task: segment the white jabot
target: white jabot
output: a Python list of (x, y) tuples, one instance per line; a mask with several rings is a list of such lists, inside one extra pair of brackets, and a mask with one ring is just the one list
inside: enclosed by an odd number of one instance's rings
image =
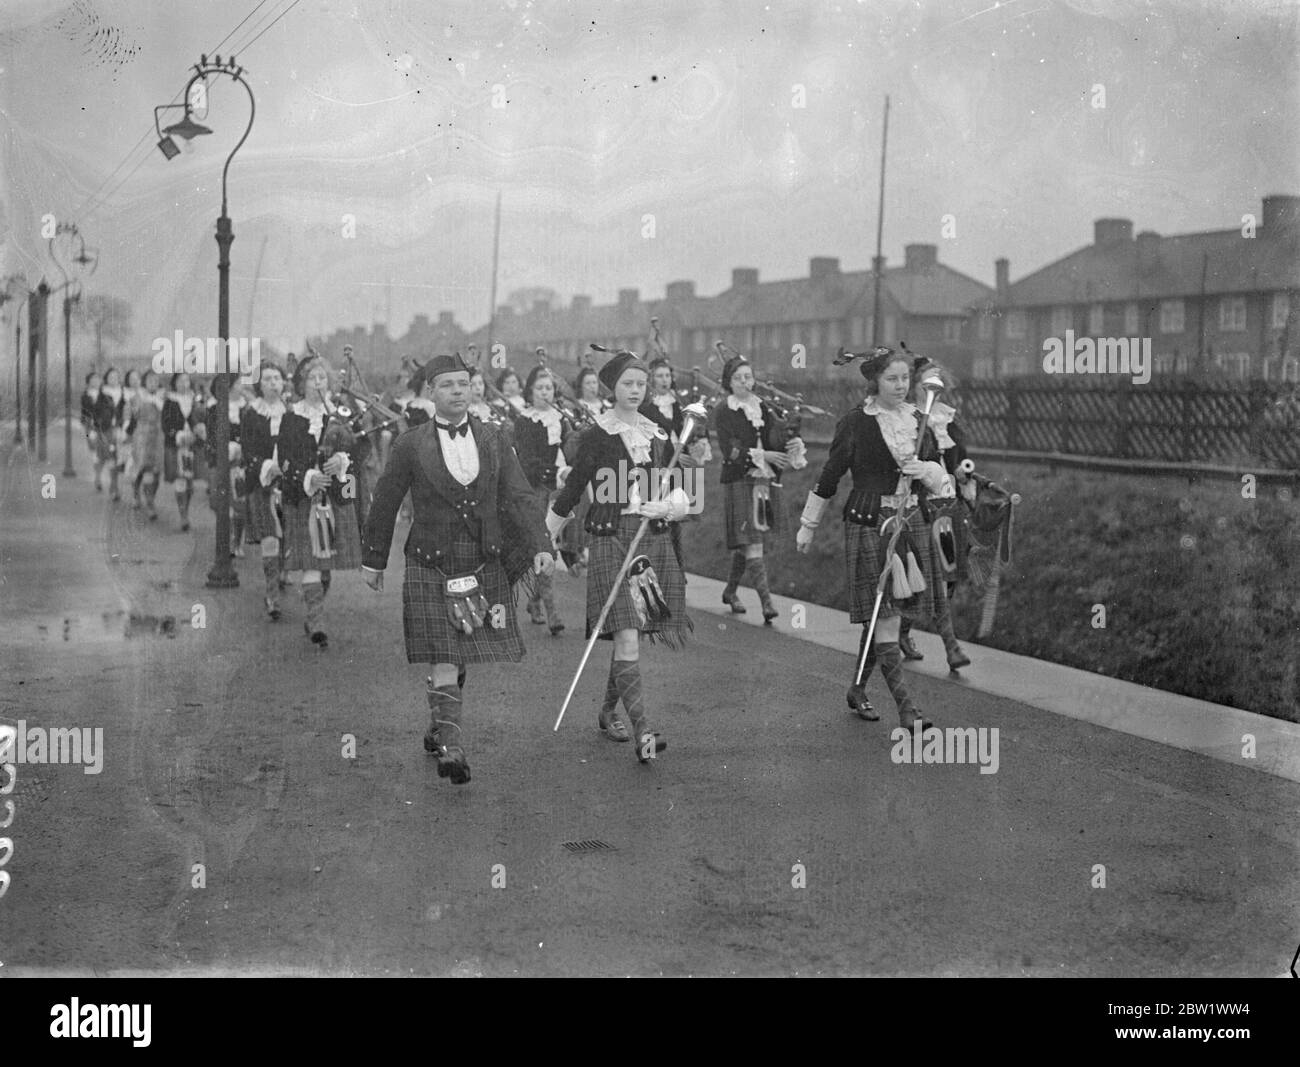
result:
[(562, 440), (562, 424), (560, 411), (553, 407), (543, 410), (533, 407), (528, 407), (522, 412), (523, 416), (546, 427), (547, 431), (547, 444), (552, 445), (559, 445)]
[(195, 397), (194, 393), (183, 394), (170, 393), (169, 397), (177, 403), (181, 410), (183, 417), (187, 420), (189, 419), (192, 411)]
[(763, 414), (760, 400), (757, 396), (752, 394), (747, 399), (743, 401), (733, 394), (727, 396), (727, 404), (730, 410), (738, 410), (743, 411), (747, 419), (755, 429), (761, 429), (763, 422)]
[[(459, 483), (467, 486), (477, 478), (480, 468), (477, 446), (472, 425), (466, 433), (453, 436), (439, 426), (437, 431), (447, 469)], [(452, 425), (459, 426), (468, 417), (464, 416), (461, 421)]]
[(99, 391), (101, 395), (105, 395), (109, 397), (115, 405), (120, 402), (123, 392), (122, 387), (109, 387), (101, 386)]
[(607, 433), (620, 436), (634, 464), (641, 464), (650, 461), (650, 443), (652, 439), (667, 440), (667, 435), (663, 429), (651, 420), (638, 413), (634, 424), (625, 423), (612, 410), (596, 415), (595, 422)]
[(948, 433), (948, 428), (954, 419), (957, 411), (950, 406), (940, 401), (936, 401), (932, 408), (928, 424), (935, 434), (940, 449), (945, 450), (955, 447), (955, 442)]
[(257, 397), (250, 404), (251, 409), (269, 420), (272, 437), (278, 435), (281, 421), (287, 410), (282, 400), (273, 405), (269, 403), (262, 397)]
[(295, 414), (307, 419), (309, 423), (309, 431), (316, 440), (320, 440), (326, 415), (323, 405), (312, 405), (303, 399), (294, 403), (293, 410)]
[(652, 401), (666, 419), (671, 419), (675, 407), (677, 403), (677, 398), (672, 392), (662, 394), (658, 394), (651, 397)]

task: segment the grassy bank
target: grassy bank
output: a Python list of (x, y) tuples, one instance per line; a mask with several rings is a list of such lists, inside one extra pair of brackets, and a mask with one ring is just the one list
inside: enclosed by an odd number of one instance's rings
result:
[[(1145, 478), (994, 463), (980, 471), (1025, 498), (1016, 512), (1012, 563), (1004, 573), (994, 634), (981, 643), (1005, 650), (1292, 721), (1300, 721), (1300, 502), (1279, 499), (1277, 489), (1260, 489), (1258, 499), (1243, 499), (1240, 485)], [(847, 611), (840, 511), (850, 483), (846, 476), (808, 556), (793, 549), (799, 511), (826, 453), (813, 450), (808, 470), (785, 474), (790, 529), (773, 543), (768, 566), (774, 592)], [(707, 472), (705, 513), (687, 526), (683, 540), (689, 569), (725, 580), (728, 568), (716, 464)], [(953, 608), (958, 637), (973, 639), (978, 623), (978, 605), (968, 590), (959, 590)], [(1097, 603), (1105, 606), (1105, 628), (1093, 627)]]

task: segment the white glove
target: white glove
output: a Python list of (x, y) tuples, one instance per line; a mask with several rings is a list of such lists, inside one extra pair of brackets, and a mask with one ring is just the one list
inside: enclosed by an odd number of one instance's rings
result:
[(796, 546), (798, 552), (806, 554), (808, 551), (813, 541), (815, 528), (802, 523), (796, 537)]
[(712, 452), (707, 438), (699, 438), (691, 443), (687, 449), (688, 454), (702, 466), (711, 461), (712, 457)]
[(567, 482), (567, 478), (572, 469), (572, 466), (562, 466), (557, 469), (556, 481), (557, 489), (563, 489)]
[(765, 454), (765, 450), (760, 447), (755, 447), (748, 450), (751, 464), (758, 469), (757, 477), (768, 479), (775, 479), (775, 473), (768, 463)]
[(827, 498), (824, 498), (810, 490), (800, 520), (802, 528), (814, 529), (819, 525), (825, 510), (829, 502)]
[(942, 495), (946, 489), (950, 488), (949, 477), (946, 469), (941, 463), (934, 461), (924, 461), (925, 470), (921, 477), (924, 484), (931, 493), (937, 495)]
[(273, 459), (267, 458), (262, 464), (259, 475), (259, 481), (263, 487), (269, 487), (281, 473), (280, 469)]
[(796, 437), (787, 444), (786, 451), (790, 458), (790, 469), (795, 470), (804, 469), (808, 464), (806, 453), (806, 445), (802, 438)]
[(639, 514), (650, 519), (663, 519), (676, 522), (681, 520), (690, 512), (691, 502), (689, 495), (681, 487), (675, 487), (664, 499), (644, 503), (639, 506)]
[(239, 442), (228, 442), (228, 452), (229, 462), (232, 464), (238, 463), (242, 457), (242, 450)]
[(573, 516), (561, 517), (552, 509), (548, 507), (545, 518), (545, 524), (553, 546), (558, 546), (558, 539), (564, 527)]

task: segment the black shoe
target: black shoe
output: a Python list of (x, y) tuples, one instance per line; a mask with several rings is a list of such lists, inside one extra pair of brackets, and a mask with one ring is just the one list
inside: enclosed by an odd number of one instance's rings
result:
[(650, 755), (650, 739), (653, 738), (653, 751), (655, 755), (665, 750), (668, 746), (668, 742), (657, 733), (644, 732), (636, 740), (636, 754), (640, 763), (645, 764), (655, 757)]
[(955, 656), (949, 656), (948, 663), (950, 670), (954, 672), (962, 668), (971, 664), (971, 660), (959, 646)]
[(462, 749), (458, 746), (452, 746), (445, 748), (440, 747), (437, 756), (439, 777), (450, 777), (452, 784), (461, 785), (468, 783), (471, 779), (470, 769)]
[(190, 525), (188, 521), (181, 523), (180, 530), (182, 532), (188, 532), (190, 529)]
[(873, 707), (866, 694), (865, 686), (854, 684), (849, 687), (845, 696), (849, 707), (858, 717), (868, 721), (879, 721), (880, 715)]
[(313, 631), (309, 628), (308, 624), (304, 623), (304, 630), (309, 636), (312, 643), (316, 645), (322, 650), (328, 649), (328, 639), (326, 633), (322, 631)]
[(780, 612), (774, 609), (764, 608), (763, 611), (764, 626), (771, 626), (774, 620), (779, 617)]
[(733, 593), (729, 595), (724, 591), (722, 595), (722, 599), (723, 603), (729, 606), (733, 614), (746, 614), (747, 610), (740, 601), (737, 593)]
[(557, 620), (549, 625), (549, 629), (552, 636), (558, 636), (561, 632), (565, 630), (565, 624), (561, 621)]
[(924, 659), (923, 654), (917, 650), (909, 634), (900, 634), (898, 641), (899, 648), (906, 660), (918, 661)]

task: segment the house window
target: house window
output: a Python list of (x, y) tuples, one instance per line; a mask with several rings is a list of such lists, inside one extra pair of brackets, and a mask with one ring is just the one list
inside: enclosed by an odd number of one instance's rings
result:
[(1140, 328), (1140, 316), (1138, 304), (1133, 303), (1125, 304), (1124, 315), (1124, 331), (1126, 335), (1131, 336), (1138, 335)]
[(827, 329), (826, 344), (828, 348), (837, 350), (843, 344), (841, 323), (837, 320), (833, 320), (827, 323)]
[(992, 338), (993, 326), (993, 319), (991, 313), (984, 313), (979, 316), (978, 323), (978, 336), (980, 340), (989, 340)]
[(1179, 353), (1175, 353), (1175, 370), (1177, 374), (1182, 375), (1188, 374), (1190, 370), (1190, 358), (1187, 354)]
[(1286, 328), (1289, 314), (1289, 292), (1278, 292), (1273, 295), (1272, 306), (1272, 328), (1280, 330)]
[(1160, 303), (1160, 329), (1162, 333), (1181, 333), (1184, 329), (1184, 305), (1182, 300), (1165, 300)]
[(1059, 337), (1072, 327), (1072, 309), (1067, 306), (1055, 306), (1051, 314), (1051, 328), (1052, 334)]
[(1154, 356), (1155, 372), (1161, 375), (1168, 375), (1174, 370), (1175, 358), (1172, 353), (1161, 353)]
[(1025, 311), (1020, 310), (1013, 310), (1006, 316), (1006, 337), (1010, 339), (1023, 339), (1027, 332), (1027, 323)]
[(1249, 377), (1250, 355), (1246, 352), (1236, 352), (1232, 353), (1220, 353), (1215, 356), (1215, 366), (1222, 371), (1226, 377), (1238, 379), (1245, 379)]
[(1282, 365), (1282, 381), (1296, 383), (1300, 383), (1300, 361), (1293, 357), (1290, 357), (1283, 360)]
[(945, 343), (954, 344), (960, 343), (962, 330), (962, 320), (953, 318), (943, 320), (943, 340)]
[(1244, 297), (1224, 297), (1219, 299), (1219, 330), (1227, 332), (1244, 331), (1246, 327), (1246, 301)]
[(866, 341), (868, 336), (866, 328), (866, 317), (856, 316), (851, 321), (851, 343), (855, 346), (863, 345)]
[(1090, 306), (1089, 315), (1089, 333), (1094, 336), (1100, 336), (1105, 334), (1105, 309), (1103, 304), (1094, 304)]

